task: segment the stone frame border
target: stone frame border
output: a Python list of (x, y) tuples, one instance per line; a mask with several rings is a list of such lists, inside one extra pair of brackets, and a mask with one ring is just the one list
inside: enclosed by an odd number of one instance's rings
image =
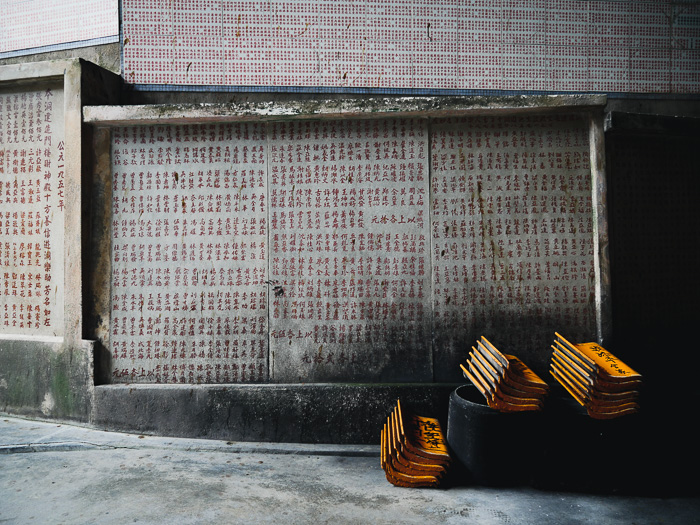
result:
[[(81, 105), (81, 68), (78, 60), (60, 60), (48, 62), (30, 63), (0, 67), (0, 90), (15, 86), (19, 88), (46, 85), (60, 86), (64, 93), (64, 120), (63, 124), (65, 139), (65, 200), (72, 204), (65, 209), (64, 240), (64, 254), (65, 272), (63, 277), (65, 288), (63, 301), (64, 305), (64, 322), (61, 331), (64, 336), (51, 339), (69, 344), (77, 344), (82, 338), (82, 301), (81, 294), (82, 288), (80, 251), (81, 235), (81, 211), (82, 129), (80, 117)], [(20, 335), (11, 334), (10, 338), (25, 339)], [(31, 339), (44, 339), (39, 336)]]
[[(604, 95), (553, 95), (548, 96), (460, 97), (400, 97), (354, 98), (273, 102), (214, 104), (179, 104), (116, 106), (88, 106), (83, 109), (84, 122), (95, 128), (94, 149), (100, 160), (96, 175), (102, 198), (111, 203), (110, 128), (121, 126), (182, 125), (234, 122), (273, 122), (297, 120), (323, 120), (405, 118), (433, 118), (463, 116), (574, 113), (588, 118), (591, 166), (594, 233), (596, 340), (604, 346), (611, 337), (611, 318), (604, 139), (604, 108), (607, 100)], [(106, 229), (98, 240), (101, 274), (99, 281), (108, 288), (94, 291), (99, 294), (97, 317), (101, 319), (97, 337), (102, 348), (109, 354), (110, 284), (104, 282), (111, 273), (111, 212), (108, 206), (102, 206), (101, 217), (94, 221), (104, 224)], [(110, 384), (108, 363), (97, 361), (97, 384)]]

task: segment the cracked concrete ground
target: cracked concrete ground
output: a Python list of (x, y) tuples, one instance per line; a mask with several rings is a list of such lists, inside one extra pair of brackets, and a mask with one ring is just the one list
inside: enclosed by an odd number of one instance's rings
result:
[(496, 489), (455, 484), (445, 489), (401, 489), (388, 484), (379, 465), (377, 446), (353, 446), (246, 443), (154, 437), (103, 432), (64, 424), (37, 422), (0, 415), (0, 523), (84, 524), (165, 523), (191, 524), (222, 523), (447, 524), (467, 523), (474, 524), (689, 524), (700, 523), (700, 498), (693, 496), (646, 497), (546, 491), (528, 487)]

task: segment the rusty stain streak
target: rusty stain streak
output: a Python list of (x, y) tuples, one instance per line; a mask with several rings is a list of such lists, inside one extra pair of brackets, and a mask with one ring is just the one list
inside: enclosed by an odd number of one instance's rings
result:
[[(307, 22), (305, 25), (304, 29), (298, 34), (297, 35), (293, 35), (293, 38), (295, 38), (303, 35), (308, 31), (310, 24)], [(279, 30), (279, 27), (278, 28)]]
[(477, 181), (477, 194), (476, 196), (478, 200), (479, 206), (479, 211), (480, 215), (484, 216), (484, 206), (482, 192), (482, 185), (481, 181)]

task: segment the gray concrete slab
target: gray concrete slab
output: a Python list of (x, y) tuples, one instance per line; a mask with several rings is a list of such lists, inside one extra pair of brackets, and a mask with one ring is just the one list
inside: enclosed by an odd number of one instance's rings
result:
[(0, 416), (0, 523), (81, 523), (250, 523), (378, 523), (563, 524), (700, 524), (700, 499), (696, 497), (641, 497), (550, 492), (529, 488), (488, 488), (453, 485), (442, 490), (401, 489), (388, 484), (380, 467), (375, 446), (280, 445), (154, 437), (103, 432), (81, 427)]

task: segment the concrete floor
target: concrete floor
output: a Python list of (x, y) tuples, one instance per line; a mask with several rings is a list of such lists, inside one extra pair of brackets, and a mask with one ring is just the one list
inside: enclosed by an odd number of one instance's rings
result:
[(497, 489), (456, 484), (444, 489), (401, 489), (388, 484), (379, 463), (377, 446), (355, 446), (242, 443), (140, 436), (105, 432), (62, 424), (31, 421), (0, 415), (0, 524), (86, 524), (163, 523), (174, 524), (233, 523), (434, 524), (619, 524), (700, 524), (700, 499), (694, 495), (651, 497), (549, 491), (526, 487)]

